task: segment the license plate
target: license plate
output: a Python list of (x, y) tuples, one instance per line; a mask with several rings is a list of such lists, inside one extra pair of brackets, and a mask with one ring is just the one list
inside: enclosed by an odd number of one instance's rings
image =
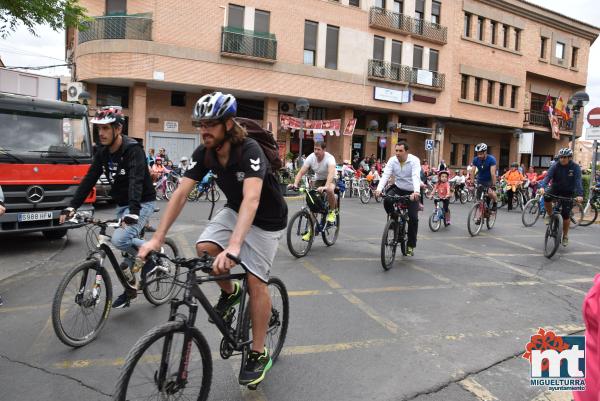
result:
[(52, 218), (52, 212), (34, 212), (30, 213), (23, 213), (19, 214), (18, 218), (19, 222), (37, 221), (42, 220), (51, 220)]

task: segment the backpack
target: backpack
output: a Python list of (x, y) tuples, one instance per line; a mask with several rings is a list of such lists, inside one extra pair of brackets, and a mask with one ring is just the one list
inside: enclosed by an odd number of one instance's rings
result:
[[(276, 173), (283, 167), (283, 163), (279, 156), (279, 147), (273, 135), (270, 131), (263, 128), (254, 120), (235, 116), (234, 121), (247, 131), (248, 137), (255, 140), (258, 143), (269, 162), (271, 172)], [(204, 166), (208, 166), (208, 151), (205, 154)], [(241, 145), (239, 148), (241, 154)]]

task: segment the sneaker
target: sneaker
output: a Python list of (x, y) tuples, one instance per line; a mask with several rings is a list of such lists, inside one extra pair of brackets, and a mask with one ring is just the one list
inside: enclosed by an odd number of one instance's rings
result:
[(122, 308), (129, 307), (132, 300), (136, 298), (137, 294), (134, 296), (126, 291), (122, 294), (113, 302), (112, 307), (113, 308), (117, 309), (118, 308)]
[(563, 235), (562, 242), (562, 246), (564, 247), (568, 246), (568, 241), (569, 243), (568, 237), (564, 236)]
[[(225, 291), (221, 290), (221, 294), (217, 303), (213, 308), (217, 314), (223, 318), (225, 318), (227, 313), (236, 305), (240, 302), (241, 293), (240, 286), (238, 282), (234, 282), (234, 292), (231, 294), (226, 293)], [(210, 317), (209, 318), (209, 322), (214, 323)]]
[(306, 242), (310, 241), (311, 237), (311, 232), (310, 230), (308, 231), (303, 235), (302, 236), (302, 240)]
[(406, 256), (414, 256), (414, 247), (407, 246), (409, 247), (407, 247)]
[(544, 224), (547, 225), (550, 223), (550, 216), (544, 216)]
[(328, 214), (326, 220), (328, 223), (332, 223), (332, 224), (336, 222), (336, 214), (335, 210), (330, 210)]
[(149, 224), (144, 227), (144, 228), (146, 232), (156, 232), (156, 228), (153, 226)]
[(242, 368), (239, 377), (239, 385), (255, 386), (264, 380), (266, 374), (270, 369), (272, 365), (272, 360), (266, 347), (265, 348), (263, 353), (254, 351), (250, 351), (245, 364)]

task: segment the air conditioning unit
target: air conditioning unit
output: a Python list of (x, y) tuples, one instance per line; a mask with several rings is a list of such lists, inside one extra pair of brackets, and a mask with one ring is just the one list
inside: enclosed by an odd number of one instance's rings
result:
[(81, 82), (72, 82), (67, 85), (67, 101), (70, 102), (78, 102), (79, 100), (79, 96), (84, 90), (84, 84)]
[(295, 106), (293, 103), (287, 102), (280, 102), (279, 105), (279, 112), (280, 114), (289, 115), (293, 115), (295, 111)]

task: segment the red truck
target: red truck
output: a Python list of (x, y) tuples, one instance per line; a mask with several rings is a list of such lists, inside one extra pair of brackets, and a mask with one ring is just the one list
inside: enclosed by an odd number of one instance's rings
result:
[[(58, 220), (61, 210), (68, 206), (79, 184), (89, 168), (92, 160), (92, 141), (87, 118), (87, 108), (79, 104), (0, 93), (0, 182), (5, 198), (6, 213), (0, 217), (0, 235), (40, 231), (47, 239), (57, 239), (63, 237), (68, 229), (79, 227), (79, 224), (59, 225)], [(80, 210), (93, 210), (92, 204), (96, 198), (93, 190)]]

